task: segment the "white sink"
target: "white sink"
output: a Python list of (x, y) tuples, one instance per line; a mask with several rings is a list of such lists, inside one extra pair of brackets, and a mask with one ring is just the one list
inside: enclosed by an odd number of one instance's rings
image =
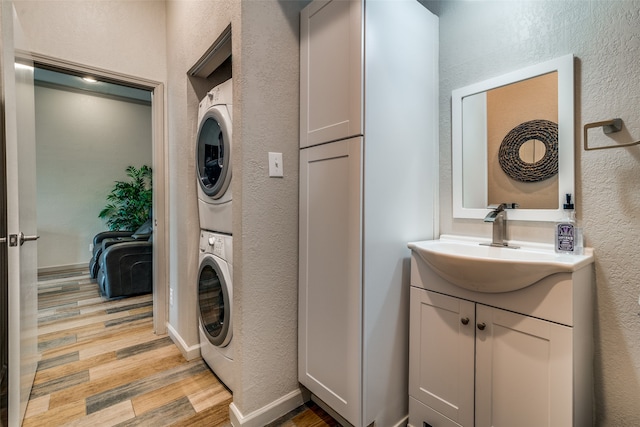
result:
[(510, 248), (492, 247), (480, 245), (481, 240), (462, 237), (443, 236), (438, 240), (433, 240), (408, 243), (409, 248), (415, 252), (442, 278), (460, 287), (477, 292), (495, 293), (513, 291), (527, 287), (552, 274), (575, 271), (593, 262), (593, 251), (586, 247), (584, 255), (555, 254), (551, 245), (539, 245), (517, 242), (520, 248), (516, 249)]

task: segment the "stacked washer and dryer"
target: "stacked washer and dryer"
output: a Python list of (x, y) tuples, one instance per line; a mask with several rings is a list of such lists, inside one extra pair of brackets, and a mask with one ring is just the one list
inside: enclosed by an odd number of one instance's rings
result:
[(232, 201), (231, 176), (232, 128), (232, 80), (228, 80), (209, 91), (199, 105), (196, 156), (198, 206), (200, 229), (198, 284), (199, 331), (202, 357), (214, 372), (225, 384), (229, 389), (233, 391), (232, 300), (233, 291), (232, 280)]

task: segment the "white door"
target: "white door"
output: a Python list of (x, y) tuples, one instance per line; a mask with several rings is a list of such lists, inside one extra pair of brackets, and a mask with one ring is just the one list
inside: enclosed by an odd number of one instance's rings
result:
[(410, 424), (417, 427), (425, 423), (429, 425), (457, 425), (469, 427), (474, 425), (474, 394), (475, 324), (475, 303), (418, 288), (410, 287), (410, 359), (409, 395), (455, 423), (437, 424), (441, 417), (431, 414), (432, 418), (418, 419), (410, 412)]
[(361, 173), (363, 137), (349, 139), (304, 149), (300, 153), (300, 202), (299, 329), (299, 381), (353, 425), (361, 425), (361, 333), (362, 329), (361, 216), (362, 196)]
[(23, 60), (18, 64), (15, 54), (15, 47), (25, 48), (11, 2), (2, 1), (2, 92), (5, 124), (3, 137), (6, 152), (5, 171), (6, 175), (7, 223), (7, 235), (8, 245), (7, 256), (8, 278), (8, 383), (9, 391), (8, 425), (20, 425), (23, 419), (38, 361), (37, 344), (37, 250), (36, 241), (35, 145), (33, 67)]
[(361, 1), (318, 0), (311, 3), (301, 12), (300, 31), (301, 86), (300, 99), (300, 148), (363, 134), (362, 101), (362, 10), (364, 6)]
[(573, 426), (573, 396), (572, 392), (573, 370), (571, 354), (573, 345), (571, 327), (483, 305), (477, 303), (476, 322), (476, 427), (503, 426), (535, 427), (550, 426)]

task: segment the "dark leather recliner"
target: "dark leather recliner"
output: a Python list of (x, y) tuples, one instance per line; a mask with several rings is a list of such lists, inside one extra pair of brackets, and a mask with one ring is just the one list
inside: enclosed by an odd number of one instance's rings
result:
[(99, 270), (97, 276), (97, 281), (101, 292), (105, 297), (111, 298), (138, 295), (152, 292), (153, 277), (152, 248), (152, 235), (146, 240), (136, 240), (117, 242), (108, 242), (99, 258)]
[(93, 239), (93, 253), (89, 265), (89, 274), (92, 279), (96, 279), (98, 275), (100, 258), (105, 248), (113, 244), (122, 242), (139, 240), (142, 241), (147, 241), (151, 235), (152, 231), (152, 221), (150, 218), (135, 231), (104, 231), (95, 235)]

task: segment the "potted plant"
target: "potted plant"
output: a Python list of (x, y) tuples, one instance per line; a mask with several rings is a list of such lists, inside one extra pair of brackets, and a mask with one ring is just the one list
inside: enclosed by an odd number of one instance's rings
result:
[(127, 166), (126, 171), (129, 181), (116, 181), (113, 188), (107, 197), (107, 205), (99, 212), (99, 217), (106, 220), (106, 224), (111, 231), (119, 230), (134, 231), (144, 223), (149, 218), (152, 204), (152, 170), (148, 165), (143, 165), (139, 169), (133, 166)]

